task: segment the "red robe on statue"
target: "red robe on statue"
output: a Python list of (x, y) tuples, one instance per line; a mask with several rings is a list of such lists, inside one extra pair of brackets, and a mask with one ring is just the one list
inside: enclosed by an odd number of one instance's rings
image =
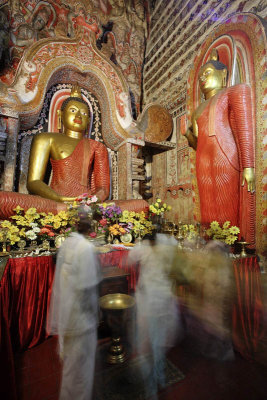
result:
[[(51, 188), (58, 194), (68, 197), (74, 197), (86, 193), (93, 195), (100, 189), (103, 189), (105, 196), (104, 200), (108, 199), (110, 188), (110, 180), (108, 152), (104, 144), (88, 138), (84, 138), (79, 142), (70, 156), (60, 160), (55, 160), (51, 159), (52, 173)], [(14, 192), (0, 192), (0, 219), (7, 218), (14, 214), (14, 208), (18, 205), (26, 210), (32, 207), (36, 208), (38, 212), (50, 212), (57, 213), (61, 210), (67, 210), (67, 204), (43, 198), (39, 196), (23, 194)], [(135, 211), (137, 212), (148, 209), (148, 203), (144, 200), (116, 200), (115, 203), (124, 210)]]
[(209, 224), (215, 220), (221, 223), (228, 221), (240, 228), (242, 236), (251, 244), (255, 242), (255, 195), (247, 191), (247, 185), (242, 186), (242, 170), (247, 167), (255, 167), (253, 127), (251, 93), (249, 85), (241, 84), (222, 90), (210, 99), (201, 116), (197, 119), (198, 131), (198, 139), (196, 155), (196, 170), (200, 202), (201, 220), (202, 224)]

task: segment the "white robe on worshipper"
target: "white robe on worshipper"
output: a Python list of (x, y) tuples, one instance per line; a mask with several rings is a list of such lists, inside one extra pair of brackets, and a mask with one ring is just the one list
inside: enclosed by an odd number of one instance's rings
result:
[(58, 254), (55, 275), (52, 292), (49, 316), (47, 326), (48, 333), (58, 335), (59, 339), (59, 351), (63, 361), (63, 368), (60, 395), (60, 400), (90, 400), (92, 395), (95, 361), (95, 355), (97, 343), (98, 308), (98, 285), (100, 281), (100, 273), (93, 245), (85, 239), (83, 235), (78, 233), (71, 233), (70, 237), (66, 239), (60, 248)]
[(135, 295), (136, 302), (137, 322), (137, 330), (136, 341), (137, 349), (139, 354), (149, 354), (153, 357), (146, 357), (146, 361), (142, 363), (142, 374), (145, 384), (147, 396), (156, 395), (158, 385), (165, 386), (165, 375), (164, 371), (165, 361), (165, 356), (168, 349), (174, 345), (177, 335), (180, 331), (180, 315), (177, 298), (173, 293), (173, 284), (169, 276), (170, 271), (176, 249), (176, 243), (168, 236), (157, 233), (155, 245), (151, 245), (150, 241), (144, 240), (141, 244), (134, 247), (129, 254), (129, 261), (140, 262), (140, 273)]

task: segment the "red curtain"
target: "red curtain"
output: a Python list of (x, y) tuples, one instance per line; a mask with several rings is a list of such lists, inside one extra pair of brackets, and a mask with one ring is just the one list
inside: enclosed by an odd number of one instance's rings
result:
[(52, 257), (48, 256), (42, 257), (30, 257), (14, 259), (9, 259), (0, 283), (0, 345), (1, 383), (0, 387), (1, 399), (17, 399), (16, 390), (13, 351), (20, 351), (30, 348), (42, 342), (47, 336), (45, 327), (46, 319), (50, 298), (55, 266)]
[(232, 318), (233, 326), (233, 340), (235, 348), (246, 358), (254, 358), (257, 351), (260, 341), (263, 337), (264, 333), (263, 319), (263, 305), (262, 298), (261, 275), (260, 268), (256, 256), (237, 259), (233, 262), (236, 286), (236, 298), (234, 302)]

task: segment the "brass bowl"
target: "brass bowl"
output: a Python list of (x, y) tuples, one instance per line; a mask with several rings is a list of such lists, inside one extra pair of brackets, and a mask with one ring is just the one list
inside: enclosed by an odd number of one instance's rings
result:
[(100, 301), (100, 307), (104, 310), (124, 310), (133, 307), (135, 304), (135, 300), (132, 296), (125, 294), (119, 293), (115, 293), (113, 294), (109, 294), (101, 297), (99, 301)]

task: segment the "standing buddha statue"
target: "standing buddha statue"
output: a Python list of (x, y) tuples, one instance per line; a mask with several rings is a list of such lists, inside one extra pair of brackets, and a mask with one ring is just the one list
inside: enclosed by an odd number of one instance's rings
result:
[(201, 223), (207, 225), (215, 220), (221, 223), (228, 221), (233, 225), (240, 227), (241, 235), (250, 243), (254, 243), (255, 227), (255, 178), (254, 167), (255, 161), (254, 148), (251, 88), (246, 84), (240, 84), (226, 88), (227, 76), (227, 67), (218, 60), (218, 55), (217, 51), (212, 51), (211, 58), (199, 71), (199, 85), (205, 99), (192, 114), (192, 125), (185, 133), (190, 146), (196, 150), (196, 171), (200, 203)]

